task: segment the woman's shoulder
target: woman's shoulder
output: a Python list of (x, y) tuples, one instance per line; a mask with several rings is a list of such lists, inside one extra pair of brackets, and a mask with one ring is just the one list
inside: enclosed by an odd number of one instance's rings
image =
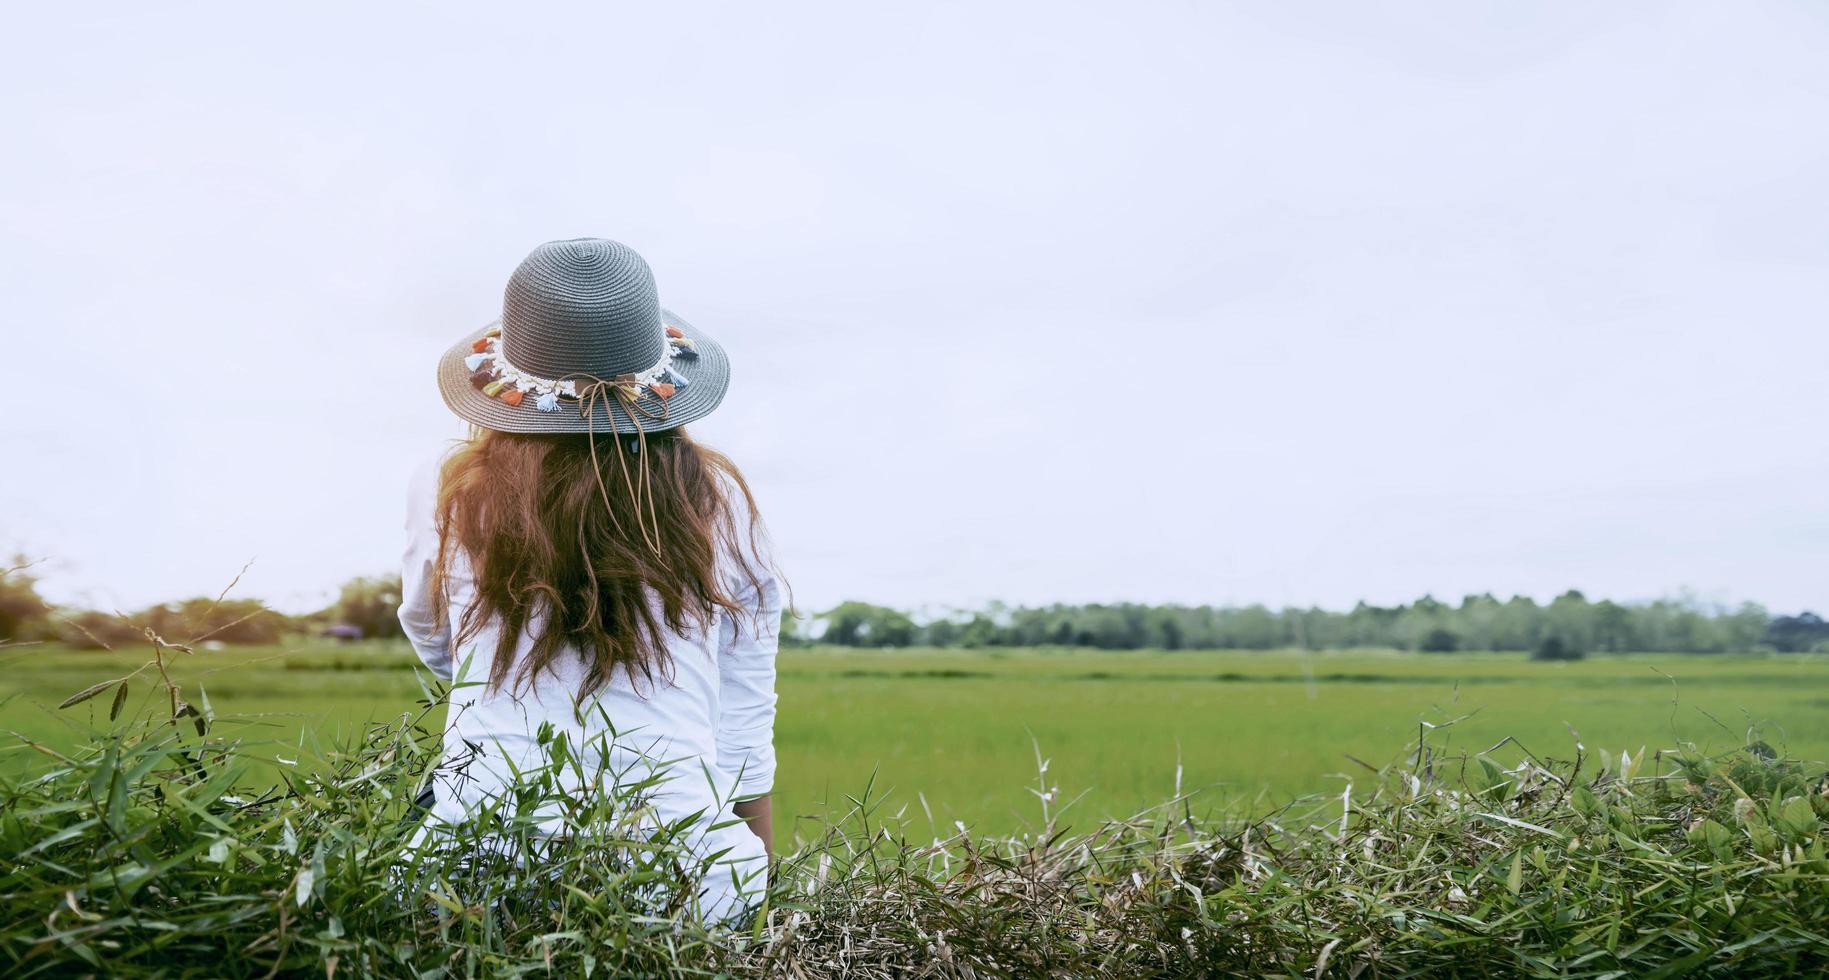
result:
[(428, 517), (435, 512), (441, 476), (445, 463), (463, 446), (462, 440), (453, 440), (440, 445), (429, 451), (423, 453), (412, 463), (407, 480), (407, 495), (409, 511), (409, 523), (416, 516)]
[(728, 568), (726, 573), (735, 579), (747, 581), (756, 576), (770, 576), (773, 572), (772, 544), (753, 495), (746, 482), (732, 473), (719, 472), (716, 477), (720, 497), (725, 508), (727, 520), (722, 521), (722, 549)]
[(430, 490), (435, 496), (438, 486), (441, 472), (450, 458), (466, 445), (466, 440), (453, 439), (442, 442), (431, 449), (420, 453), (412, 464), (409, 477), (409, 487), (418, 490)]

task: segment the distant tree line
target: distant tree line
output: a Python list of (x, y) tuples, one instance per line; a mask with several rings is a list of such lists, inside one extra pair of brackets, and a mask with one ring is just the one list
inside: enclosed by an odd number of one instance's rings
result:
[(40, 597), (29, 563), (17, 559), (0, 574), (0, 643), (55, 642), (81, 649), (118, 648), (144, 642), (147, 628), (173, 643), (274, 644), (296, 635), (332, 635), (346, 639), (394, 639), (403, 635), (396, 616), (401, 592), (400, 576), (360, 577), (343, 584), (337, 600), (323, 609), (294, 617), (269, 609), (258, 600), (221, 597), (199, 597), (126, 611), (59, 607)]
[[(1386, 607), (1361, 602), (1349, 611), (1297, 608), (1116, 604), (1005, 606), (921, 618), (896, 609), (852, 601), (802, 621), (783, 618), (783, 642), (860, 647), (1011, 647), (1051, 645), (1108, 649), (1318, 649), (1391, 648), (1423, 652), (1528, 651), (1545, 659), (1573, 659), (1592, 653), (1655, 652), (1707, 653), (1829, 651), (1829, 624), (1813, 613), (1774, 616), (1755, 603), (1720, 609), (1688, 598), (1639, 603), (1593, 602), (1573, 589), (1544, 605), (1521, 595), (1502, 601), (1489, 594), (1468, 595), (1454, 606), (1427, 596), (1408, 604)], [(18, 560), (0, 576), (0, 644), (49, 639), (82, 648), (139, 643), (147, 627), (173, 642), (201, 639), (230, 643), (276, 643), (290, 635), (333, 636), (342, 639), (398, 639), (399, 575), (351, 578), (327, 607), (301, 616), (282, 615), (251, 599), (200, 597), (124, 613), (57, 607), (40, 597), (28, 564)]]
[(1640, 603), (1593, 602), (1573, 589), (1544, 605), (1521, 595), (1502, 601), (1489, 594), (1470, 595), (1453, 605), (1426, 596), (1410, 604), (1384, 607), (1362, 602), (1346, 613), (1324, 609), (1121, 604), (1002, 606), (921, 619), (896, 609), (849, 601), (804, 622), (789, 622), (789, 642), (866, 647), (1011, 647), (1049, 645), (1110, 649), (1318, 649), (1391, 648), (1423, 652), (1482, 651), (1528, 651), (1548, 659), (1567, 659), (1591, 653), (1657, 652), (1734, 653), (1767, 648), (1782, 652), (1829, 650), (1829, 625), (1813, 613), (1774, 617), (1756, 603), (1717, 609), (1687, 598)]

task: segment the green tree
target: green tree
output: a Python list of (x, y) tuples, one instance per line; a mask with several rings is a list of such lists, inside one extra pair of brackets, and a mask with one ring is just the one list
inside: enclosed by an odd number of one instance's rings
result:
[(1805, 611), (1796, 616), (1782, 616), (1772, 619), (1761, 641), (1779, 652), (1787, 653), (1817, 650), (1829, 650), (1829, 622), (1809, 611)]
[(1572, 589), (1555, 598), (1544, 610), (1543, 616), (1546, 630), (1550, 635), (1560, 637), (1569, 648), (1584, 651), (1595, 648), (1596, 631), (1592, 606), (1580, 591)]
[(1449, 617), (1454, 613), (1452, 609), (1427, 594), (1411, 605), (1399, 608), (1392, 624), (1393, 632), (1390, 645), (1403, 649), (1420, 649), (1427, 638), (1438, 630), (1445, 630)]
[(1751, 652), (1764, 638), (1772, 619), (1767, 610), (1758, 603), (1744, 603), (1733, 612), (1717, 618), (1725, 650), (1729, 652), (1740, 653)]
[(360, 629), (364, 638), (400, 638), (405, 635), (398, 619), (398, 611), (402, 598), (401, 575), (395, 574), (375, 577), (356, 577), (340, 587), (338, 600), (323, 614), (333, 622), (353, 625)]
[(1422, 640), (1419, 649), (1423, 652), (1455, 652), (1459, 646), (1459, 637), (1451, 630), (1439, 627), (1430, 631)]
[(1532, 650), (1540, 643), (1542, 632), (1542, 610), (1529, 596), (1515, 595), (1497, 610), (1494, 618), (1491, 650)]
[(1002, 632), (991, 618), (983, 614), (976, 614), (964, 624), (960, 632), (959, 643), (966, 648), (976, 648), (1000, 645), (1003, 638)]
[(1582, 659), (1585, 655), (1583, 651), (1557, 636), (1551, 635), (1542, 640), (1532, 654), (1532, 659), (1542, 661), (1570, 661)]
[(826, 628), (820, 639), (824, 644), (866, 647), (897, 647), (913, 645), (917, 632), (917, 626), (909, 616), (894, 609), (848, 600), (822, 615)]
[(15, 555), (8, 569), (0, 573), (0, 641), (9, 642), (39, 640), (53, 633), (50, 619), (51, 607), (39, 595), (36, 588), (37, 579), (28, 572), (31, 563), (22, 556)]
[(1281, 623), (1277, 615), (1261, 604), (1254, 604), (1235, 611), (1226, 646), (1238, 649), (1261, 650), (1275, 649), (1284, 645)]
[(1618, 653), (1644, 649), (1637, 639), (1632, 610), (1608, 600), (1595, 604), (1593, 611), (1593, 627), (1594, 649), (1607, 652)]
[(941, 617), (925, 624), (921, 627), (919, 639), (923, 644), (938, 647), (953, 647), (958, 646), (963, 627), (961, 623), (951, 618)]
[(1503, 606), (1489, 593), (1466, 595), (1452, 617), (1465, 649), (1473, 650), (1492, 650), (1501, 649), (1498, 640), (1498, 626)]
[(74, 649), (115, 649), (144, 640), (142, 628), (118, 615), (92, 610), (79, 610), (62, 613), (58, 627), (58, 639)]
[(209, 640), (232, 644), (270, 644), (278, 642), (293, 624), (285, 615), (266, 608), (258, 599), (216, 599), (199, 597), (150, 607), (128, 618), (137, 626), (149, 628), (170, 642), (187, 642)]

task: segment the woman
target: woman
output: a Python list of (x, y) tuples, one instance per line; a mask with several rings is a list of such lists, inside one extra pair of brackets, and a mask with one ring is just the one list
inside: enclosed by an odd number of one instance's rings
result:
[(691, 847), (717, 866), (704, 875), (699, 910), (710, 919), (736, 916), (761, 890), (770, 849), (776, 631), (783, 604), (746, 483), (730, 460), (693, 442), (680, 427), (715, 410), (728, 385), (728, 361), (716, 343), (659, 304), (652, 274), (642, 257), (616, 241), (580, 239), (542, 244), (518, 267), (507, 285), (501, 321), (458, 342), (440, 361), (438, 382), (448, 407), (475, 426), (471, 439), (421, 469), (411, 486), (400, 621), (422, 661), (454, 686), (429, 825), (458, 826), (506, 796), (521, 774), (546, 763), (555, 732), (590, 764), (565, 768), (574, 783), (662, 778), (645, 796), (659, 823), (692, 823)]

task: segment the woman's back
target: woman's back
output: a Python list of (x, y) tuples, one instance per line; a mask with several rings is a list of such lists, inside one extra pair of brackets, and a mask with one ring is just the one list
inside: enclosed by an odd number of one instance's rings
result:
[(725, 918), (760, 889), (766, 866), (767, 796), (773, 780), (774, 658), (782, 598), (746, 486), (732, 463), (688, 438), (679, 426), (717, 407), (729, 370), (717, 344), (657, 305), (647, 265), (625, 247), (597, 239), (550, 243), (536, 250), (510, 280), (502, 324), (461, 341), (441, 362), (441, 389), (453, 410), (479, 427), (469, 440), (421, 466), (410, 485), (401, 621), (422, 661), (454, 685), (429, 827), (460, 826), (510, 796), (529, 771), (549, 769), (566, 796), (639, 785), (653, 825), (690, 826), (689, 846), (720, 863), (706, 877), (700, 910), (709, 917)]
[[(445, 581), (445, 610), (437, 610), (430, 591), (440, 542), (435, 519), (439, 458), (421, 466), (408, 491), (408, 546), (401, 618), (421, 658), (436, 675), (452, 682), (443, 767), (434, 782), (433, 822), (456, 824), (500, 798), (514, 783), (514, 775), (548, 765), (553, 738), (560, 737), (581, 759), (554, 773), (570, 791), (588, 791), (577, 783), (583, 774), (594, 774), (600, 790), (639, 784), (658, 774), (668, 776), (646, 795), (658, 821), (671, 822), (703, 813), (707, 830), (697, 844), (702, 853), (728, 852), (723, 860), (740, 879), (757, 879), (745, 892), (757, 890), (765, 858), (763, 841), (733, 819), (732, 803), (769, 794), (774, 774), (774, 630), (782, 609), (779, 586), (771, 574), (753, 586), (738, 567), (768, 568), (765, 554), (729, 555), (722, 570), (750, 618), (770, 625), (765, 633), (720, 610), (711, 629), (669, 634), (665, 639), (669, 671), (646, 682), (620, 672), (581, 701), (576, 695), (587, 683), (588, 668), (580, 655), (560, 656), (519, 691), (489, 685), (490, 657), (500, 638), (500, 623), (486, 622), (466, 644), (454, 644), (464, 611), (476, 601), (475, 578), (467, 558), (457, 557)], [(709, 876), (704, 913), (715, 918), (727, 913), (740, 892), (720, 873)], [(524, 665), (541, 621), (527, 625), (515, 645), (514, 672)]]

